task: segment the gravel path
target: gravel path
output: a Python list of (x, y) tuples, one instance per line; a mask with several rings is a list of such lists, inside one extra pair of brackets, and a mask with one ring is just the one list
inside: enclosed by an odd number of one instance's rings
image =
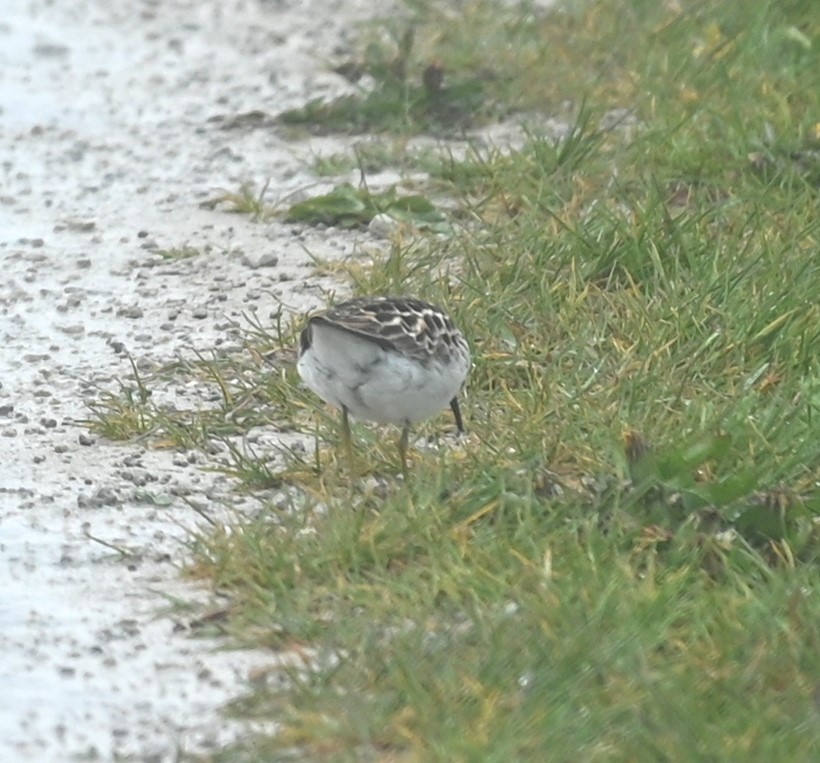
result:
[[(0, 19), (0, 255), (4, 270), (0, 292), (0, 761), (173, 760), (178, 749), (204, 749), (225, 742), (237, 729), (219, 718), (219, 706), (239, 692), (251, 672), (275, 665), (276, 655), (218, 651), (215, 641), (189, 638), (184, 620), (167, 612), (166, 594), (188, 600), (207, 595), (179, 579), (178, 568), (187, 556), (182, 542), (200, 518), (182, 499), (209, 504), (235, 501), (230, 481), (198, 468), (202, 455), (115, 444), (91, 437), (77, 421), (89, 417), (87, 403), (131, 374), (128, 357), (162, 363), (192, 348), (207, 349), (235, 341), (234, 323), (252, 309), (266, 322), (281, 303), (296, 311), (320, 303), (322, 284), (312, 276), (307, 251), (326, 256), (347, 254), (357, 245), (353, 235), (294, 230), (277, 222), (264, 225), (199, 206), (221, 188), (236, 190), (242, 181), (271, 179), (272, 200), (316, 182), (305, 169), (312, 150), (333, 149), (333, 140), (291, 145), (273, 129), (226, 129), (211, 117), (260, 110), (273, 114), (345, 85), (325, 67), (357, 20), (385, 11), (375, 0), (19, 0)], [(202, 253), (187, 260), (163, 261), (155, 250), (194, 246)], [(169, 499), (166, 507), (145, 502), (144, 491)], [(131, 552), (125, 557), (89, 536)]]

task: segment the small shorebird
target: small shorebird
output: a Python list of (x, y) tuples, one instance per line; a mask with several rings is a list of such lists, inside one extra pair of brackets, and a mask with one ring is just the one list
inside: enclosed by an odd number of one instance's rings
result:
[(297, 369), (305, 384), (324, 401), (340, 409), (342, 413), (342, 440), (352, 467), (353, 457), (348, 416), (380, 423), (393, 423), (402, 427), (399, 448), (403, 475), (407, 476), (407, 450), (410, 425), (434, 414), (449, 404), (460, 432), (464, 431), (457, 395), (466, 379), (471, 363), (467, 342), (447, 314), (437, 307), (415, 299), (395, 297), (365, 297), (344, 302), (325, 312), (311, 317), (301, 335)]

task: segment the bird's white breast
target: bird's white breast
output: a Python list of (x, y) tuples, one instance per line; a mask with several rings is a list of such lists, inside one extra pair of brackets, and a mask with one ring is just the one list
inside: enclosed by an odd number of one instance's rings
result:
[(459, 391), (466, 377), (470, 362), (467, 353), (457, 354), (449, 364), (432, 358), (425, 365), (413, 358), (383, 347), (375, 342), (329, 325), (315, 323), (311, 328), (311, 345), (301, 354), (297, 367), (300, 375), (310, 389), (330, 404), (347, 409), (354, 417), (381, 423), (395, 423), (404, 425), (428, 418), (449, 404)]

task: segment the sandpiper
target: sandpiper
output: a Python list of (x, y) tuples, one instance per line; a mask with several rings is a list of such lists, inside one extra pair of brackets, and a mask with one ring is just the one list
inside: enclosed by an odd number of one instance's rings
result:
[(438, 307), (415, 299), (400, 297), (363, 297), (344, 302), (323, 313), (311, 317), (301, 335), (297, 370), (307, 386), (324, 401), (340, 409), (342, 413), (342, 441), (352, 466), (353, 458), (348, 416), (379, 423), (393, 423), (402, 427), (399, 447), (403, 475), (407, 476), (407, 450), (410, 425), (431, 416), (449, 404), (459, 432), (464, 432), (457, 396), (466, 379), (471, 363), (468, 343), (448, 315)]

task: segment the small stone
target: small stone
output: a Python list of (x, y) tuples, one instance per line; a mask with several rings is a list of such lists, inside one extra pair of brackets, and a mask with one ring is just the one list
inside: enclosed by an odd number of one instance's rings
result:
[(242, 253), (241, 262), (248, 267), (255, 269), (266, 267), (273, 267), (277, 265), (279, 261), (278, 255), (269, 251), (268, 252), (248, 254), (250, 253)]
[(85, 327), (81, 324), (74, 324), (72, 325), (68, 325), (58, 326), (58, 329), (64, 333), (70, 336), (77, 336), (81, 335), (85, 333)]
[(117, 493), (111, 487), (104, 487), (99, 489), (90, 497), (81, 493), (77, 499), (78, 508), (99, 508), (105, 506), (113, 506), (120, 505), (122, 502)]
[(42, 41), (35, 44), (32, 51), (36, 56), (46, 58), (63, 58), (69, 55), (70, 49), (63, 43)]
[(118, 309), (116, 315), (119, 317), (123, 317), (131, 319), (138, 319), (143, 317), (144, 313), (141, 307), (135, 305), (135, 306), (122, 307)]
[(75, 232), (89, 232), (94, 230), (96, 226), (96, 222), (88, 220), (70, 219), (65, 221), (65, 224), (68, 230)]

